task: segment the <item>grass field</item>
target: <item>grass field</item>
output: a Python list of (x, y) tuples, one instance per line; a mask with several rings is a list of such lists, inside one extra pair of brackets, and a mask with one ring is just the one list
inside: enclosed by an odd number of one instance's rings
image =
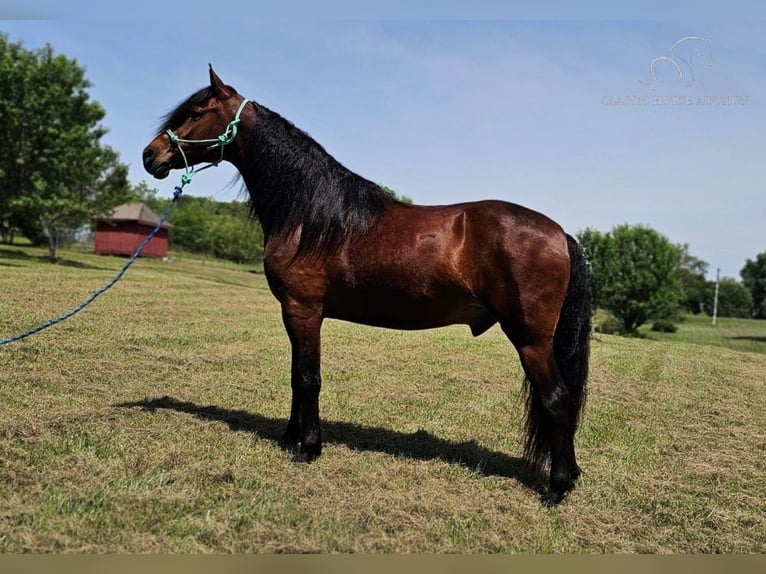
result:
[(712, 325), (712, 318), (702, 315), (687, 315), (679, 325), (677, 333), (663, 333), (651, 331), (651, 324), (645, 324), (640, 330), (641, 334), (654, 340), (685, 342), (707, 345), (721, 346), (737, 350), (766, 353), (766, 321), (724, 318), (717, 318), (716, 325)]
[[(114, 288), (77, 316), (25, 341), (0, 348), (0, 552), (654, 552), (766, 553), (766, 354), (758, 352), (766, 334), (766, 322), (720, 322), (714, 346), (694, 320), (687, 321), (672, 342), (594, 335), (589, 400), (577, 442), (583, 475), (578, 487), (559, 508), (547, 509), (538, 501), (542, 482), (520, 462), (521, 371), (514, 351), (496, 327), (476, 340), (462, 327), (420, 332), (395, 332), (329, 321), (324, 325), (322, 412), (326, 445), (322, 458), (310, 465), (294, 465), (277, 444), (289, 411), (289, 349), (278, 308), (261, 275), (242, 267), (185, 259), (181, 261), (139, 261)], [(49, 265), (33, 247), (0, 247), (0, 339), (20, 332), (74, 306), (113, 275), (125, 260), (64, 251), (62, 265)]]

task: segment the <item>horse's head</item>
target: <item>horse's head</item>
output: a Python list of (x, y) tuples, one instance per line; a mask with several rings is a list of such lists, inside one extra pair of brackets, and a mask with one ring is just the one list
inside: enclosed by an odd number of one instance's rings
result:
[(231, 87), (224, 84), (210, 66), (210, 85), (198, 91), (165, 116), (158, 134), (143, 151), (143, 161), (146, 171), (159, 180), (167, 177), (171, 169), (187, 168), (203, 162), (217, 163), (224, 159), (224, 149), (236, 137), (239, 115), (246, 101)]

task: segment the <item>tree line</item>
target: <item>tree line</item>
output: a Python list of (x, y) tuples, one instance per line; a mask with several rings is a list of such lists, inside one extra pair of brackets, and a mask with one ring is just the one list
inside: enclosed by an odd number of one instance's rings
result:
[[(175, 252), (205, 255), (238, 263), (261, 262), (263, 255), (264, 240), (261, 225), (250, 217), (248, 204), (240, 201), (220, 202), (210, 198), (182, 195), (176, 202), (166, 220), (174, 226), (168, 237), (169, 248)], [(171, 199), (157, 198), (157, 190), (149, 187), (144, 181), (134, 188), (134, 199), (143, 202), (156, 213), (163, 213)]]
[[(657, 330), (672, 330), (684, 313), (713, 313), (715, 282), (706, 280), (709, 264), (690, 254), (688, 244), (676, 245), (661, 234), (648, 226), (623, 224), (615, 227), (607, 233), (588, 228), (576, 235), (588, 260), (593, 307), (608, 311), (612, 316), (596, 329), (634, 335), (640, 326), (652, 320)], [(725, 277), (718, 283), (717, 315), (723, 317), (766, 318), (766, 252), (762, 252), (753, 260), (748, 259), (740, 273), (741, 281)]]

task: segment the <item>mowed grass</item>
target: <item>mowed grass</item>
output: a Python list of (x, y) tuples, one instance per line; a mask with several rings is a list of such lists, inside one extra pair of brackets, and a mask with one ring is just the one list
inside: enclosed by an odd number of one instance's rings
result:
[[(277, 443), (289, 410), (289, 347), (277, 306), (262, 276), (242, 267), (187, 259), (168, 262), (140, 260), (116, 286), (77, 316), (25, 341), (0, 348), (0, 551), (9, 552), (729, 552), (766, 553), (766, 355), (713, 346), (594, 335), (589, 400), (576, 446), (584, 473), (577, 489), (556, 509), (540, 505), (541, 479), (530, 474), (519, 459), (522, 373), (515, 352), (497, 328), (474, 340), (465, 326), (422, 332), (397, 332), (327, 321), (323, 331), (323, 386), (321, 406), (326, 444), (322, 458), (309, 465), (295, 465)], [(66, 252), (63, 265), (42, 262), (42, 251), (27, 247), (0, 247), (0, 338), (15, 334), (73, 307), (112, 276), (125, 260)]]
[(707, 345), (721, 346), (733, 349), (753, 352), (766, 353), (766, 321), (749, 319), (717, 318), (716, 324), (712, 325), (712, 319), (705, 315), (686, 315), (678, 325), (678, 330), (674, 333), (664, 333), (652, 331), (651, 324), (644, 325), (640, 330), (641, 334), (653, 340), (678, 341)]

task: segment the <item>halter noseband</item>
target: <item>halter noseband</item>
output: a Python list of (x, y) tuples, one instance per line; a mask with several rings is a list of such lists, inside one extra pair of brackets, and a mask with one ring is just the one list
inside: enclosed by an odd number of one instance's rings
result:
[[(185, 174), (182, 175), (182, 182), (187, 183), (191, 180), (191, 176), (195, 173), (211, 167), (217, 166), (223, 159), (224, 150), (225, 146), (233, 142), (237, 135), (237, 127), (240, 121), (240, 116), (246, 104), (251, 101), (247, 99), (243, 99), (238, 108), (234, 118), (227, 126), (225, 132), (213, 139), (204, 139), (192, 140), (179, 138), (170, 128), (165, 131), (169, 138), (172, 145), (173, 143), (180, 153), (185, 165)], [(206, 149), (220, 148), (220, 155), (217, 161), (211, 163), (195, 171), (194, 166), (190, 167), (182, 147), (180, 143), (191, 144), (209, 144)]]

